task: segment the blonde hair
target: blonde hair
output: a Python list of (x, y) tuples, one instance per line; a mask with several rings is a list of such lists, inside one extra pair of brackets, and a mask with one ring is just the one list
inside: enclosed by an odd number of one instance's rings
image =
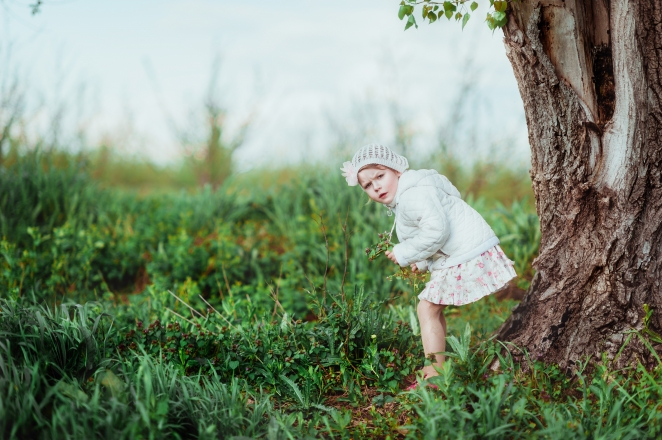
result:
[[(403, 174), (402, 173), (390, 167), (384, 165), (378, 164), (370, 164), (363, 167), (358, 171), (357, 176), (357, 182), (358, 180), (358, 175), (361, 171), (366, 170), (372, 169), (383, 170), (390, 170), (399, 175)], [(363, 187), (363, 185), (362, 185), (359, 180), (359, 186)]]

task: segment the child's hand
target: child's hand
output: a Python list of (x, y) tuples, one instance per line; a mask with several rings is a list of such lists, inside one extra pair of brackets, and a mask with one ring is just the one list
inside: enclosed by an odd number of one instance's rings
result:
[(418, 272), (418, 268), (416, 264), (414, 263), (415, 264), (411, 264), (410, 267), (412, 271), (412, 272), (416, 273)]
[(387, 258), (388, 258), (396, 264), (399, 264), (393, 252), (387, 251), (386, 250), (385, 254)]
[(372, 246), (366, 248), (365, 251), (368, 258), (371, 262), (375, 259), (380, 255), (388, 250), (393, 247), (393, 245), (390, 240), (391, 240), (391, 234), (385, 232), (378, 234), (379, 242)]

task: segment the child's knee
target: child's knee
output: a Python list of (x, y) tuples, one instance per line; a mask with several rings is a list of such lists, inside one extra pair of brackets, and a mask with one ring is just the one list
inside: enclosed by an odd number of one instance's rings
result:
[(435, 304), (425, 300), (421, 300), (417, 306), (417, 310), (419, 318), (424, 317), (434, 317), (438, 316), (443, 313), (445, 306), (440, 304)]

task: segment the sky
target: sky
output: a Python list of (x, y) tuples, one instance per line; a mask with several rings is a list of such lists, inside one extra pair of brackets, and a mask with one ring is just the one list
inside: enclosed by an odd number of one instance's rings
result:
[(34, 120), (48, 121), (60, 109), (65, 107), (68, 132), (88, 132), (88, 144), (97, 145), (105, 140), (128, 154), (142, 154), (159, 163), (175, 162), (184, 152), (180, 140), (183, 134), (204, 138), (202, 113), (213, 76), (217, 80), (213, 96), (227, 111), (227, 135), (230, 140), (243, 123), (250, 123), (245, 142), (234, 155), (240, 169), (305, 161), (316, 162), (342, 153), (335, 147), (344, 140), (347, 155), (367, 141), (394, 146), (394, 120), (400, 121), (411, 140), (410, 154), (421, 156), (440, 149), (440, 139), (463, 158), (501, 156), (519, 162), (528, 160), (529, 152), (522, 103), (503, 45), (502, 31), (491, 32), (484, 23), (486, 0), (474, 13), (463, 31), (459, 23), (443, 19), (429, 26), (418, 17), (419, 27), (406, 30), (397, 16), (398, 0), (255, 0), (248, 2), (217, 0), (45, 0), (40, 12), (32, 16), (29, 6), (34, 0), (0, 0), (0, 58), (9, 68), (0, 69), (0, 75), (20, 75), (31, 99)]

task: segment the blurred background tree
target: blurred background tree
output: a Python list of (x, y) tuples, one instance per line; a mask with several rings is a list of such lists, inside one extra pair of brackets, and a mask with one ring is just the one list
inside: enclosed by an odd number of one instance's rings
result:
[(176, 128), (176, 135), (181, 144), (184, 155), (184, 162), (189, 171), (196, 176), (199, 186), (210, 185), (215, 189), (227, 179), (234, 171), (233, 155), (244, 143), (250, 127), (252, 115), (243, 120), (235, 131), (231, 133), (227, 125), (227, 110), (224, 106), (218, 84), (221, 71), (221, 58), (217, 55), (212, 63), (211, 72), (202, 111), (195, 110), (191, 111), (189, 125), (186, 129)]

